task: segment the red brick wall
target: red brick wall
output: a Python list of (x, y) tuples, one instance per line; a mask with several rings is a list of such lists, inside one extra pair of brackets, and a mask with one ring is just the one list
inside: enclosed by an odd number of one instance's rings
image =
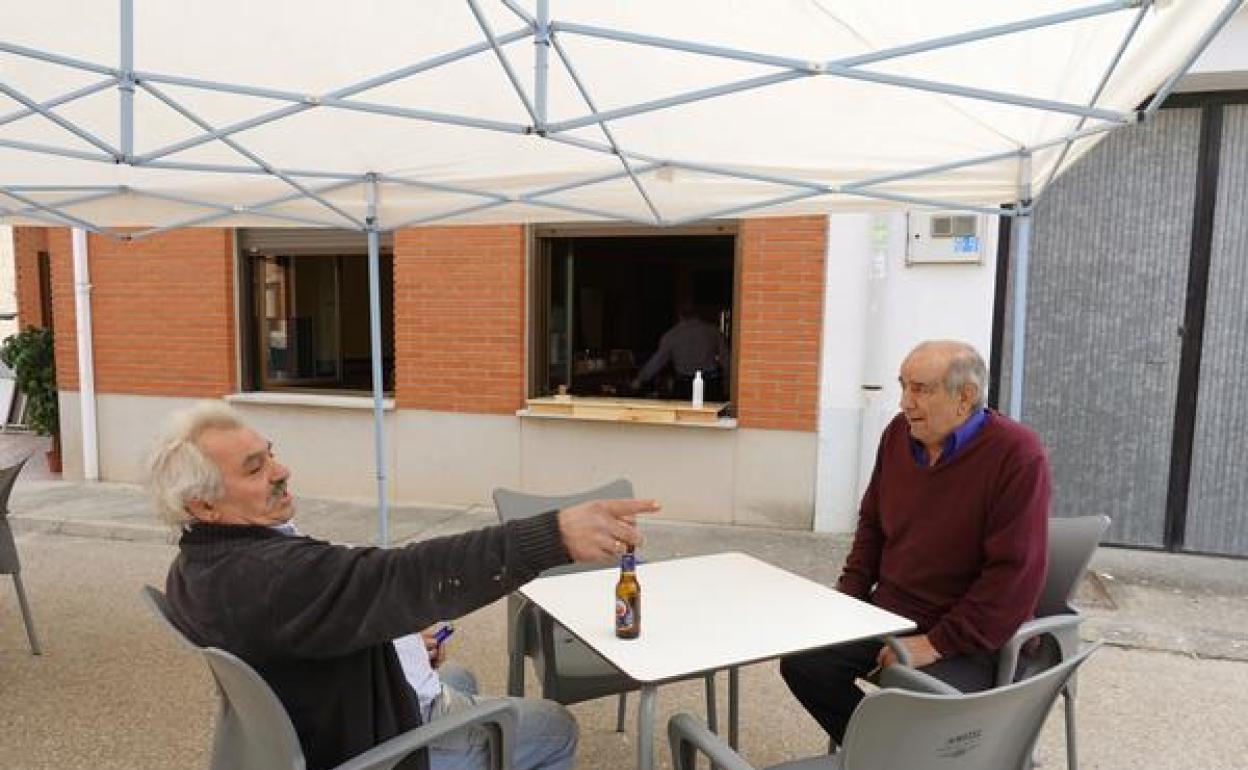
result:
[[(235, 390), (234, 287), (231, 231), (222, 229), (184, 229), (129, 243), (92, 234), (88, 240), (96, 392), (212, 398)], [(52, 268), (58, 386), (72, 391), (78, 387), (76, 328), (70, 234), (65, 228), (48, 231)]]
[[(525, 233), (521, 225), (414, 228), (395, 234), (395, 315), (396, 397), (400, 408), (510, 414), (524, 401)], [(234, 390), (236, 358), (231, 240), (229, 230), (196, 229), (174, 232), (130, 244), (96, 236), (90, 237), (96, 382), (99, 392), (214, 397)], [(816, 430), (826, 224), (823, 216), (742, 220), (740, 234), (741, 256), (737, 412), (742, 427), (811, 431)], [(69, 232), (63, 229), (16, 228), (19, 310), (24, 324), (39, 321), (36, 251), (46, 247), (51, 252), (59, 382), (67, 389), (77, 388), (76, 349)]]
[(19, 330), (31, 326), (44, 327), (48, 321), (43, 316), (40, 298), (38, 253), (47, 250), (47, 228), (16, 225), (13, 230), (15, 257), (15, 281)]
[(524, 362), (525, 294), (525, 229), (517, 225), (410, 228), (396, 233), (394, 247), (396, 401), (400, 408), (463, 412), (510, 414), (523, 405), (525, 392)]
[(741, 427), (810, 431), (817, 429), (820, 347), (826, 244), (826, 218), (820, 216), (742, 220), (739, 238), (741, 254), (739, 338), (736, 399), (738, 419)]

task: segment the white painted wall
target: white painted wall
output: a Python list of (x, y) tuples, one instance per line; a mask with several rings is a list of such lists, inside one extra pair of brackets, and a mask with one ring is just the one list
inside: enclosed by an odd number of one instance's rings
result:
[[(816, 443), (810, 432), (583, 421), (393, 409), (385, 414), (389, 492), (393, 505), (490, 505), (492, 489), (502, 486), (555, 494), (585, 489), (621, 476), (632, 480), (638, 494), (662, 501), (666, 519), (809, 530), (814, 503)], [(293, 490), (303, 496), (370, 502), (376, 499), (371, 409), (327, 405), (237, 401), (233, 405), (254, 427), (273, 440), (281, 460), (293, 469)], [(171, 413), (192, 406), (194, 399), (101, 393), (97, 401), (102, 479), (141, 483), (145, 458)], [(83, 478), (78, 392), (61, 391), (65, 479)]]
[[(17, 309), (15, 267), (15, 253), (12, 227), (7, 225), (0, 225), (0, 313), (16, 313)], [(0, 320), (0, 340), (16, 332), (18, 328), (16, 320)]]
[(875, 449), (883, 428), (896, 412), (900, 393), (895, 377), (902, 358), (915, 344), (926, 339), (960, 339), (973, 345), (989, 359), (995, 271), (997, 219), (981, 218), (982, 264), (930, 264), (906, 266), (905, 254), (907, 228), (905, 212), (832, 215), (829, 221), (821, 381), (815, 518), (816, 531), (852, 531), (859, 501), (875, 459)]
[(1184, 91), (1223, 90), (1248, 88), (1248, 6), (1237, 13), (1193, 65), (1188, 74), (1180, 80), (1177, 90)]

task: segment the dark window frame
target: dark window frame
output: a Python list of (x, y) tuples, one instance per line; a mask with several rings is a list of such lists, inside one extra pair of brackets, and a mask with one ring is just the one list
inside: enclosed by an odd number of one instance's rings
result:
[[(735, 221), (701, 223), (683, 227), (657, 228), (612, 224), (564, 224), (535, 226), (530, 228), (529, 268), (527, 272), (529, 290), (526, 316), (528, 333), (526, 384), (526, 393), (530, 398), (551, 395), (555, 389), (550, 384), (550, 345), (552, 298), (552, 242), (561, 239), (610, 239), (680, 238), (706, 236), (731, 237), (731, 296), (729, 304), (730, 334), (730, 368), (726, 380), (730, 403), (737, 391), (740, 334), (735, 332), (739, 325), (741, 305), (741, 251), (740, 224)], [(633, 365), (639, 370), (645, 360), (634, 360)], [(636, 393), (617, 393), (622, 396), (643, 396)], [(571, 367), (570, 359), (565, 365)]]
[[(359, 270), (349, 263), (358, 261), (364, 272), (362, 301), (355, 296), (353, 304), (368, 313), (367, 274), (367, 246), (364, 234), (358, 233), (358, 244), (321, 246), (318, 241), (337, 243), (356, 234), (339, 232), (324, 233), (311, 228), (291, 230), (276, 239), (291, 241), (289, 245), (274, 247), (248, 245), (248, 235), (257, 231), (236, 230), (236, 277), (239, 287), (238, 298), (240, 377), (240, 389), (245, 392), (272, 392), (335, 395), (371, 395), (371, 344), (368, 355), (362, 359), (367, 365), (362, 377), (357, 373), (361, 367), (354, 357), (349, 360), (353, 375), (347, 376), (348, 359), (341, 343), (344, 307), (342, 275), (346, 269)], [(337, 335), (334, 382), (325, 376), (287, 379), (268, 376), (268, 354), (261, 329), (265, 314), (265, 294), (260, 290), (256, 266), (263, 259), (310, 260), (333, 260), (334, 274), (333, 324)], [(383, 390), (387, 396), (393, 397), (395, 372), (393, 247), (390, 239), (385, 239), (380, 253), (381, 277), (383, 368)]]

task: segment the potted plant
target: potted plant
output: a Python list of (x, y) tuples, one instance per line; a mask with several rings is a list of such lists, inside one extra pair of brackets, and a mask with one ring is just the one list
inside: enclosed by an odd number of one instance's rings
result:
[(59, 436), (59, 407), (56, 387), (53, 336), (50, 330), (31, 326), (20, 332), (4, 339), (0, 346), (0, 360), (13, 370), (18, 388), (27, 398), (27, 417), (30, 426), (38, 435), (52, 436), (52, 448), (47, 452), (49, 471), (61, 472), (61, 462)]

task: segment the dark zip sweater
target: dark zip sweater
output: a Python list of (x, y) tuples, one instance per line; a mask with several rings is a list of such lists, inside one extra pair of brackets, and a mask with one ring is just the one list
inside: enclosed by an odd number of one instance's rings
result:
[[(255, 668), (282, 701), (296, 729), (310, 770), (329, 768), (421, 724), (418, 699), (404, 677), (391, 640), (415, 632), (442, 618), (455, 618), (495, 601), (549, 568), (568, 562), (554, 512), (454, 536), (434, 539), (392, 549), (340, 546), (302, 536), (290, 536), (262, 527), (195, 524), (181, 537), (180, 550), (167, 577), (167, 591), (174, 622), (196, 643), (228, 650)], [(422, 751), (417, 765), (428, 766)]]
[(993, 410), (981, 430), (948, 461), (930, 467), (917, 465), (910, 449), (909, 426), (900, 413), (887, 427), (881, 439), (876, 464), (860, 509), (858, 529), (837, 588), (844, 592), (911, 619), (943, 656), (997, 650), (1034, 611), (1045, 579), (1050, 482), (1046, 453), (1033, 431)]

